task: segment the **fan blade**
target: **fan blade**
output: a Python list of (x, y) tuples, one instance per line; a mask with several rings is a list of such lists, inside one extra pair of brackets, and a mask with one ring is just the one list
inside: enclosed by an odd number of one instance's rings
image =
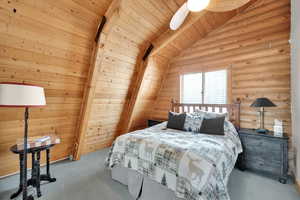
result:
[(252, 0), (210, 0), (210, 3), (206, 9), (207, 10), (215, 12), (223, 12), (233, 10), (238, 8), (244, 5), (250, 1)]
[(189, 13), (189, 11), (187, 7), (187, 3), (184, 3), (177, 11), (173, 16), (170, 22), (170, 29), (172, 30), (176, 30), (181, 26), (188, 15)]

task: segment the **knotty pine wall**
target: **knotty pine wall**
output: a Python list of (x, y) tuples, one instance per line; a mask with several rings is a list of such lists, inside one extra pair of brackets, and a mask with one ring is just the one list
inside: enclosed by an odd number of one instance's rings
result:
[[(150, 61), (148, 67), (147, 65), (146, 77), (142, 84), (142, 88), (139, 93), (136, 103), (133, 115), (133, 121), (131, 125), (130, 130), (141, 129), (147, 127), (147, 120), (152, 118), (153, 107), (156, 103), (156, 99), (161, 88), (168, 69), (170, 60), (177, 56), (185, 49), (186, 49), (202, 38), (205, 38), (208, 33), (216, 29), (226, 23), (230, 19), (236, 15), (240, 12), (238, 8), (237, 10), (225, 12), (217, 12), (203, 11), (202, 16), (185, 30), (183, 31), (161, 48), (155, 56), (150, 56)], [(251, 2), (244, 7), (239, 9), (244, 9), (252, 4), (254, 1)], [(164, 42), (165, 37), (165, 33), (160, 36)], [(168, 106), (170, 103), (168, 101)], [(154, 46), (156, 45), (154, 42)]]
[(164, 76), (166, 72), (169, 60), (162, 56), (155, 56), (150, 58), (145, 74), (145, 77), (142, 83), (140, 91), (136, 101), (135, 107), (133, 113), (133, 118), (132, 125), (129, 130), (134, 130), (141, 129), (147, 127), (147, 121), (151, 116), (150, 114), (156, 99), (156, 97), (161, 86)]
[[(103, 46), (104, 56), (98, 76), (95, 96), (93, 102), (87, 130), (85, 135), (83, 153), (95, 151), (111, 145), (116, 136), (127, 132), (128, 125), (127, 120), (129, 118), (132, 122), (128, 130), (133, 130), (145, 127), (147, 121), (151, 116), (151, 112), (163, 79), (170, 59), (189, 46), (198, 39), (203, 37), (210, 31), (223, 24), (237, 13), (239, 9), (222, 13), (216, 13), (205, 11), (201, 17), (175, 38), (168, 39), (173, 34), (169, 34), (169, 22), (172, 16), (182, 4), (186, 2), (185, 0), (170, 0), (166, 1), (150, 0), (123, 0), (118, 11), (119, 16), (114, 22), (111, 31), (108, 35), (108, 39)], [(132, 99), (136, 97), (136, 80), (140, 80), (139, 74), (141, 66), (140, 62), (145, 50), (154, 40), (154, 48), (160, 48), (159, 44), (168, 41), (166, 45), (155, 55), (149, 57), (149, 63), (146, 69), (144, 78), (136, 100), (132, 114), (132, 118), (128, 117), (131, 110), (133, 104)], [(157, 43), (157, 39), (162, 39)]]
[[(111, 30), (103, 47), (104, 55), (101, 65), (101, 71), (98, 72), (98, 77), (96, 89), (96, 93), (93, 99), (92, 108), (88, 123), (88, 127), (85, 135), (83, 153), (88, 153), (110, 146), (116, 136), (126, 132), (127, 127), (121, 116), (126, 116), (127, 109), (135, 86), (134, 84), (140, 68), (139, 61), (147, 46), (153, 39), (157, 37), (163, 32), (167, 30), (169, 21), (174, 12), (185, 1), (181, 0), (162, 1), (152, 0), (127, 0), (122, 2), (118, 11), (118, 16), (113, 23)], [(156, 66), (146, 71), (146, 74), (158, 74), (162, 72), (164, 68), (160, 69), (161, 65), (156, 63), (156, 58), (151, 65)], [(148, 78), (144, 79), (146, 83)]]
[(289, 136), (291, 135), (290, 90), (290, 47), (289, 43), (290, 31), (290, 0), (260, 0), (241, 14), (231, 19), (222, 27), (212, 32), (205, 38), (200, 40), (190, 48), (184, 51), (176, 58), (171, 61), (169, 69), (152, 111), (151, 117), (155, 119), (166, 119), (172, 97), (180, 101), (180, 80), (179, 78), (181, 74), (222, 69), (228, 69), (230, 75), (228, 91), (232, 100), (240, 99), (242, 101), (241, 108), (241, 126), (245, 128), (257, 128), (259, 125), (257, 112), (248, 106), (258, 97), (268, 97), (279, 107), (267, 109), (265, 122), (267, 129), (273, 129), (273, 123), (275, 118), (284, 120), (284, 130)]
[[(6, 1), (0, 1), (0, 82), (21, 82), (40, 85), (45, 88), (47, 106), (43, 108), (34, 108), (30, 109), (29, 135), (34, 136), (43, 133), (50, 133), (54, 132), (61, 137), (61, 143), (54, 148), (52, 152), (52, 160), (56, 160), (64, 158), (71, 154), (74, 146), (74, 141), (77, 123), (83, 92), (83, 88), (86, 78), (88, 70), (92, 44), (100, 16), (104, 14), (111, 1), (109, 0), (86, 1), (78, 0), (61, 0), (59, 1), (47, 0), (38, 1), (34, 0), (10, 0)], [(9, 151), (10, 146), (15, 144), (17, 138), (23, 138), (23, 129), (24, 109), (6, 108), (0, 108), (0, 176), (2, 176), (19, 171), (18, 157)]]

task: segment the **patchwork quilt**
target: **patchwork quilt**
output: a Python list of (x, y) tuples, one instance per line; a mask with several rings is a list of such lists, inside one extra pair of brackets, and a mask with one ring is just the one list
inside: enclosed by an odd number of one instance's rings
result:
[(205, 134), (166, 129), (166, 122), (149, 128), (132, 132), (118, 137), (111, 148), (107, 161), (108, 167), (112, 168), (117, 165), (135, 170), (142, 174), (174, 191), (177, 197), (189, 200), (229, 200), (230, 198), (227, 189), (227, 184), (230, 174), (234, 167), (238, 154), (242, 152), (241, 142), (235, 129), (232, 123), (226, 121), (224, 126), (225, 130), (225, 136), (215, 136)]

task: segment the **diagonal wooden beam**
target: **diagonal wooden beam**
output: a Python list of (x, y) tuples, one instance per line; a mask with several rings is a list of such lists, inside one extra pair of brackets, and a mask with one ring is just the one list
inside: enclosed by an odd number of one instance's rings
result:
[(202, 11), (198, 13), (192, 13), (188, 16), (183, 25), (181, 25), (181, 27), (175, 31), (169, 29), (166, 31), (152, 42), (155, 47), (151, 54), (151, 56), (153, 56), (159, 53), (161, 49), (162, 49), (172, 42), (180, 35), (187, 30), (194, 24), (203, 16), (204, 16), (207, 11), (205, 10)]
[(139, 70), (135, 81), (133, 87), (133, 91), (129, 101), (129, 103), (126, 109), (128, 109), (127, 110), (123, 119), (124, 119), (124, 130), (127, 132), (129, 132), (131, 128), (133, 120), (133, 115), (138, 96), (140, 93), (141, 88), (143, 84), (144, 83), (142, 83), (145, 78), (145, 74), (147, 66), (148, 66), (149, 56), (154, 47), (151, 43), (147, 49), (142, 52), (144, 52), (142, 56), (138, 59), (137, 64)]
[(85, 136), (91, 111), (92, 103), (95, 95), (95, 91), (97, 82), (98, 72), (102, 70), (102, 62), (104, 55), (106, 39), (112, 28), (116, 23), (119, 18), (119, 7), (122, 0), (113, 0), (107, 11), (104, 16), (102, 16), (95, 38), (92, 49), (92, 53), (90, 61), (90, 66), (85, 87), (84, 92), (79, 119), (77, 137), (76, 136), (75, 147), (73, 153), (73, 160), (79, 160), (80, 158), (84, 143)]

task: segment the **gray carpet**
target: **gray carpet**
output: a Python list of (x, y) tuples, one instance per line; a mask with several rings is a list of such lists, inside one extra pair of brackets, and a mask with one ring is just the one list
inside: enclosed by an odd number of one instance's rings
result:
[[(46, 200), (132, 200), (126, 187), (112, 180), (110, 176), (110, 171), (103, 168), (103, 166), (107, 150), (103, 150), (83, 156), (81, 160), (76, 162), (64, 161), (51, 165), (52, 174), (57, 178), (57, 182), (49, 184), (42, 185), (42, 192), (43, 196), (39, 199)], [(247, 172), (242, 172), (238, 170), (234, 170), (231, 176), (229, 184), (229, 189), (232, 200), (300, 200), (300, 195), (293, 184), (289, 184), (283, 185), (276, 181), (266, 178)], [(14, 175), (0, 180), (0, 200), (8, 200), (10, 195), (15, 191), (19, 180), (19, 175)], [(34, 193), (36, 190), (30, 189), (30, 193)], [(16, 199), (21, 199), (21, 194), (20, 196)]]

